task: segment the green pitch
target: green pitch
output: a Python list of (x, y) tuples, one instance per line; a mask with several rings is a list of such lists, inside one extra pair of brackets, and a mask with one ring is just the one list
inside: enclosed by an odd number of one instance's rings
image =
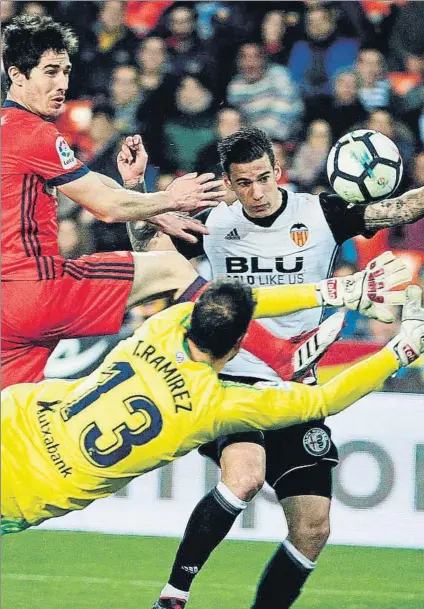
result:
[[(42, 531), (29, 531), (14, 535), (9, 535), (2, 540), (2, 609), (149, 609), (166, 579), (178, 541), (174, 539)], [(301, 598), (295, 609), (424, 609), (424, 551), (398, 550), (330, 546), (325, 551)], [(194, 584), (189, 605), (190, 609), (248, 609), (261, 568), (272, 553), (277, 544), (267, 543), (227, 541), (220, 546)]]

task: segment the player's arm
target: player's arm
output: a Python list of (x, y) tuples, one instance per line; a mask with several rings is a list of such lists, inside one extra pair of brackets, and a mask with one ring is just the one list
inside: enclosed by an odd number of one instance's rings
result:
[(72, 200), (84, 207), (96, 217), (106, 222), (122, 222), (134, 220), (144, 220), (154, 215), (169, 211), (190, 211), (210, 205), (214, 206), (225, 191), (209, 192), (213, 188), (221, 186), (222, 182), (214, 179), (214, 174), (206, 174), (199, 176), (195, 174), (188, 174), (174, 181), (165, 192), (146, 194), (134, 192), (124, 188), (113, 188), (106, 184), (94, 173), (78, 160), (64, 138), (52, 123), (43, 122), (30, 136), (23, 140), (22, 163), (26, 171), (42, 176), (47, 182), (49, 186), (56, 187)]
[(365, 227), (370, 230), (374, 230), (412, 223), (424, 217), (424, 187), (411, 190), (396, 198), (386, 200), (366, 206), (364, 214)]
[[(147, 192), (144, 179), (147, 166), (148, 158), (141, 136), (137, 134), (133, 136), (127, 136), (121, 147), (117, 157), (117, 166), (125, 188), (144, 194)], [(198, 235), (208, 234), (206, 227), (198, 220), (190, 217), (186, 214), (181, 214), (170, 212), (160, 214), (149, 218), (149, 223), (162, 232), (173, 237), (179, 238), (183, 243), (187, 242), (194, 244), (198, 242)], [(140, 221), (127, 222), (127, 231), (134, 251), (139, 252), (146, 251), (146, 233), (142, 230), (146, 222)], [(150, 230), (147, 234), (151, 237), (155, 233)]]
[(263, 429), (283, 427), (312, 419), (317, 419), (338, 413), (380, 386), (384, 381), (401, 367), (408, 365), (424, 353), (424, 308), (422, 304), (422, 290), (417, 286), (409, 286), (406, 291), (406, 303), (403, 309), (401, 331), (387, 346), (377, 353), (344, 371), (322, 386), (312, 387), (306, 385), (293, 383), (283, 383), (282, 387), (252, 388), (234, 384), (224, 384), (224, 395), (221, 412), (219, 413), (220, 433), (228, 433), (254, 428)]
[(88, 172), (82, 177), (58, 186), (61, 192), (89, 211), (97, 218), (105, 222), (123, 222), (144, 220), (165, 212), (174, 211), (191, 211), (203, 206), (215, 205), (215, 200), (220, 198), (221, 192), (207, 192), (211, 189), (221, 185), (220, 181), (213, 180), (213, 174), (206, 174), (199, 176), (195, 174), (187, 174), (173, 181), (166, 191), (154, 193), (141, 193), (122, 188), (118, 189), (107, 185), (93, 172)]
[(225, 385), (225, 401), (219, 414), (221, 435), (251, 429), (274, 429), (288, 426), (314, 419), (318, 419), (338, 413), (380, 386), (388, 377), (399, 369), (399, 363), (393, 352), (386, 348), (343, 372), (322, 386), (313, 387), (299, 383), (281, 383), (279, 387), (262, 388)]
[(396, 257), (390, 252), (386, 252), (370, 262), (365, 270), (349, 276), (324, 280), (318, 283), (299, 286), (275, 286), (255, 289), (254, 294), (257, 303), (254, 314), (255, 318), (287, 315), (304, 309), (313, 308), (325, 305), (339, 307), (345, 306), (353, 310), (359, 310), (363, 315), (389, 323), (394, 320), (393, 315), (383, 304), (404, 304), (404, 292), (390, 292), (391, 288), (411, 280), (411, 273), (404, 262)]

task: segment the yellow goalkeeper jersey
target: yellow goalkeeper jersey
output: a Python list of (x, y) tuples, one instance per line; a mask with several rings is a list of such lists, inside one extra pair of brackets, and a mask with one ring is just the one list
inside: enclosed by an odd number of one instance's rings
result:
[[(47, 380), (37, 384), (23, 384), (9, 387), (2, 394), (2, 485), (1, 516), (15, 531), (86, 506), (96, 499), (110, 495), (136, 477), (171, 461), (220, 435), (254, 429), (278, 428), (337, 412), (368, 391), (398, 367), (394, 355), (386, 352), (386, 362), (380, 359), (374, 366), (374, 379), (359, 390), (356, 375), (343, 374), (340, 383), (332, 381), (322, 388), (310, 388), (293, 382), (261, 388), (220, 381), (210, 365), (193, 361), (190, 357), (185, 337), (194, 304), (187, 303), (175, 306), (151, 318), (129, 338), (119, 343), (95, 372), (78, 381)], [(369, 364), (362, 373), (373, 374)]]

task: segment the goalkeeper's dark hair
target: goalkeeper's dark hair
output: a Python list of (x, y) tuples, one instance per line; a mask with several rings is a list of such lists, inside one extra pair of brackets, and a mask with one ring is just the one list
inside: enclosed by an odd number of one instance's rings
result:
[(245, 333), (252, 318), (255, 306), (252, 289), (248, 286), (239, 282), (225, 280), (211, 283), (196, 302), (194, 306), (191, 318), (191, 325), (187, 335), (201, 351), (205, 352), (215, 358), (220, 358), (227, 355)]
[(54, 21), (50, 16), (32, 16), (22, 15), (13, 19), (3, 32), (2, 42), (4, 67), (8, 80), (8, 88), (12, 83), (7, 70), (12, 66), (16, 66), (28, 79), (31, 70), (39, 64), (42, 55), (47, 51), (51, 50), (59, 53), (66, 51), (71, 58), (78, 50), (78, 40), (71, 28)]
[(255, 127), (246, 127), (223, 139), (218, 145), (218, 150), (222, 167), (225, 172), (230, 176), (230, 167), (232, 163), (247, 163), (262, 158), (265, 154), (269, 157), (272, 167), (274, 167), (275, 161), (275, 157), (272, 146), (272, 143), (268, 136), (261, 130)]

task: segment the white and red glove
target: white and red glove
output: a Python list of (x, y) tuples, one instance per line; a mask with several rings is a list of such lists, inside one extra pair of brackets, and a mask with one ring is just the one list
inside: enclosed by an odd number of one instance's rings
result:
[(387, 345), (395, 354), (401, 367), (407, 366), (418, 358), (424, 351), (424, 308), (422, 302), (422, 289), (414, 284), (405, 289), (405, 304), (403, 308), (401, 328), (399, 334), (392, 339)]
[(405, 301), (405, 291), (389, 291), (394, 287), (410, 281), (412, 277), (412, 273), (403, 260), (398, 259), (391, 251), (387, 251), (369, 262), (365, 270), (343, 277), (334, 277), (317, 283), (317, 293), (321, 296), (322, 304), (339, 307), (345, 306), (349, 309), (358, 311), (366, 317), (376, 319), (386, 323), (392, 323), (395, 315), (384, 305), (402, 305)]

